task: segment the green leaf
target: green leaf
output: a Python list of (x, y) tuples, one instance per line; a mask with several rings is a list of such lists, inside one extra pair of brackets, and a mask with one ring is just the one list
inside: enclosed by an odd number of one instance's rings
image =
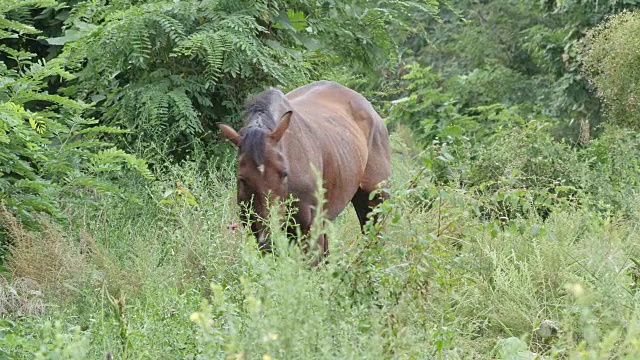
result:
[(307, 22), (305, 14), (303, 12), (290, 9), (285, 13), (283, 12), (279, 13), (277, 20), (278, 20), (273, 26), (274, 28), (281, 29), (285, 29), (290, 30), (294, 32), (298, 32), (304, 30), (307, 26)]
[(458, 138), (463, 136), (465, 130), (461, 127), (456, 125), (449, 125), (444, 128), (442, 135), (454, 138)]
[(60, 37), (48, 38), (46, 40), (49, 45), (56, 45), (61, 46), (69, 42), (77, 40), (88, 34), (86, 33), (88, 32), (79, 30), (70, 29), (65, 31), (65, 35)]

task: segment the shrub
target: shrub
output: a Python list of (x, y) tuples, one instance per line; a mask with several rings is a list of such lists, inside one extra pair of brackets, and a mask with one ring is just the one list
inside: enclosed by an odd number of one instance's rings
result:
[(578, 152), (579, 160), (589, 169), (584, 178), (585, 193), (589, 195), (589, 203), (595, 208), (604, 213), (611, 214), (616, 213), (625, 216), (630, 216), (634, 213), (636, 206), (635, 201), (637, 190), (640, 185), (640, 166), (637, 155), (640, 148), (640, 138), (637, 132), (615, 126), (605, 126), (600, 136), (590, 142), (589, 146), (585, 147)]
[[(184, 2), (150, 0), (138, 2), (131, 6), (117, 3), (106, 7), (98, 3), (87, 2), (77, 5), (67, 23), (68, 32), (81, 38), (65, 44), (64, 54), (75, 62), (85, 61), (78, 73), (78, 78), (66, 89), (85, 100), (98, 101), (97, 116), (110, 125), (118, 125), (133, 131), (125, 137), (126, 144), (159, 162), (162, 156), (169, 154), (183, 160), (201, 140), (212, 144), (217, 138), (216, 122), (240, 124), (242, 104), (248, 95), (269, 86), (276, 86), (288, 90), (313, 80), (338, 78), (349, 66), (349, 74), (370, 71), (381, 61), (392, 59), (395, 45), (387, 26), (393, 23), (397, 29), (406, 26), (399, 19), (407, 19), (407, 10), (428, 11), (431, 6), (408, 1), (394, 1), (385, 8), (371, 7), (370, 2), (358, 1), (350, 6), (342, 2), (330, 2), (320, 6), (312, 1), (262, 1), (236, 0)], [(72, 39), (68, 37), (50, 39), (50, 43), (63, 43)]]
[(34, 234), (26, 231), (18, 221), (9, 213), (5, 211), (0, 211), (0, 225), (7, 229), (10, 242), (8, 248), (9, 256), (5, 264), (12, 276), (18, 279), (23, 278), (32, 280), (40, 289), (49, 290), (60, 295), (68, 292), (70, 287), (76, 286), (78, 280), (87, 270), (86, 260), (79, 247), (73, 240), (63, 235), (60, 230), (50, 223), (41, 219), (43, 230), (42, 234)]
[(590, 30), (584, 40), (583, 54), (584, 70), (586, 74), (595, 85), (598, 97), (603, 101), (609, 122), (617, 125), (631, 128), (636, 130), (640, 129), (640, 75), (637, 70), (640, 66), (640, 57), (637, 50), (640, 46), (640, 12), (625, 12), (608, 18), (606, 22)]
[[(100, 138), (105, 134), (119, 134), (126, 131), (111, 127), (96, 126), (97, 121), (86, 116), (91, 106), (84, 102), (50, 92), (48, 80), (69, 80), (74, 77), (67, 69), (63, 60), (56, 58), (48, 61), (20, 47), (41, 32), (35, 28), (12, 19), (26, 9), (38, 11), (33, 1), (14, 1), (0, 7), (0, 40), (8, 40), (16, 37), (26, 41), (6, 43), (14, 46), (0, 45), (0, 51), (9, 61), (0, 63), (0, 157), (0, 203), (22, 220), (34, 226), (33, 215), (37, 212), (45, 212), (63, 218), (59, 202), (60, 196), (69, 196), (85, 203), (86, 199), (81, 200), (87, 189), (109, 192), (117, 192), (117, 188), (111, 180), (130, 169), (147, 178), (151, 177), (145, 162), (115, 147)], [(55, 3), (44, 1), (40, 6), (49, 6)]]
[[(534, 212), (545, 217), (552, 209), (562, 204), (586, 204), (605, 214), (620, 212), (629, 215), (633, 213), (633, 205), (628, 201), (634, 197), (640, 176), (637, 159), (638, 139), (636, 133), (613, 126), (605, 126), (598, 129), (600, 136), (589, 141), (587, 133), (580, 146), (555, 136), (563, 122), (532, 111), (532, 108), (504, 105), (499, 103), (473, 107), (462, 105), (462, 98), (469, 95), (462, 92), (454, 92), (429, 68), (413, 65), (403, 79), (406, 83), (406, 96), (390, 105), (390, 120), (392, 124), (405, 126), (412, 130), (426, 152), (423, 160), (435, 185), (466, 189), (477, 202), (474, 208), (477, 214), (485, 218), (512, 218)], [(431, 192), (422, 196), (427, 203), (432, 201), (437, 192)], [(471, 79), (465, 78), (454, 84), (459, 85)]]

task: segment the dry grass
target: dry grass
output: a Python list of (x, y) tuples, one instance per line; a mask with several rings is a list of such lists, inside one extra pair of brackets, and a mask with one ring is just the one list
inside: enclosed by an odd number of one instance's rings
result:
[(113, 259), (99, 246), (91, 235), (84, 229), (80, 230), (77, 238), (70, 237), (68, 232), (64, 233), (60, 227), (43, 216), (39, 219), (41, 231), (37, 233), (27, 231), (13, 215), (4, 209), (0, 209), (0, 225), (6, 229), (9, 241), (6, 265), (10, 275), (6, 278), (0, 278), (0, 314), (25, 314), (38, 315), (44, 312), (43, 293), (64, 301), (73, 299), (74, 294), (88, 282), (94, 287), (105, 287), (110, 294), (125, 291), (129, 293), (139, 291), (142, 283), (142, 278)]
[(86, 271), (88, 261), (78, 245), (64, 235), (57, 226), (42, 216), (40, 222), (43, 230), (38, 234), (26, 231), (15, 217), (6, 210), (0, 210), (0, 221), (7, 231), (10, 242), (8, 249), (9, 255), (6, 265), (13, 279), (27, 279), (35, 284), (44, 291), (52, 291), (60, 295), (64, 295), (70, 290), (69, 286), (77, 282)]
[(45, 312), (45, 307), (43, 299), (43, 295), (39, 288), (39, 285), (34, 281), (30, 279), (20, 278), (15, 279), (10, 283), (5, 279), (0, 276), (0, 316), (12, 314), (27, 316), (36, 316), (41, 315)]

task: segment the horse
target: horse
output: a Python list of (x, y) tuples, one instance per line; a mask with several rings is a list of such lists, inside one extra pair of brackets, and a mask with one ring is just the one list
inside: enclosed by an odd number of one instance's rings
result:
[[(374, 208), (390, 196), (383, 186), (391, 175), (391, 156), (388, 131), (382, 119), (366, 98), (357, 92), (336, 82), (326, 81), (317, 81), (298, 88), (286, 94), (275, 88), (269, 88), (245, 102), (245, 126), (238, 132), (227, 124), (217, 124), (223, 136), (237, 147), (237, 202), (240, 206), (244, 226), (248, 222), (261, 250), (270, 253), (272, 246), (265, 221), (269, 215), (269, 204), (275, 204), (292, 196), (294, 200), (291, 216), (305, 241), (318, 214), (316, 194), (318, 190), (317, 174), (321, 175), (324, 198), (323, 212), (326, 220), (333, 221), (351, 201), (355, 210), (363, 233), (370, 214)], [(329, 254), (329, 247), (326, 235), (320, 235), (317, 241), (319, 255), (313, 262), (314, 266), (324, 261)], [(287, 227), (287, 232), (291, 239), (297, 239), (294, 227)]]

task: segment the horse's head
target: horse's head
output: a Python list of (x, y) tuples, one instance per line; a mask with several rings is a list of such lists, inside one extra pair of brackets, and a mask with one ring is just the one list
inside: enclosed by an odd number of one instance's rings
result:
[(238, 147), (237, 196), (237, 201), (241, 208), (241, 216), (243, 223), (250, 222), (252, 231), (256, 238), (261, 249), (269, 251), (271, 247), (265, 223), (269, 214), (269, 206), (276, 204), (279, 199), (285, 199), (288, 195), (288, 163), (282, 151), (281, 140), (290, 123), (292, 112), (288, 111), (283, 115), (275, 129), (271, 131), (259, 126), (249, 126), (242, 129), (240, 134), (227, 125), (222, 124), (218, 125), (224, 136)]

